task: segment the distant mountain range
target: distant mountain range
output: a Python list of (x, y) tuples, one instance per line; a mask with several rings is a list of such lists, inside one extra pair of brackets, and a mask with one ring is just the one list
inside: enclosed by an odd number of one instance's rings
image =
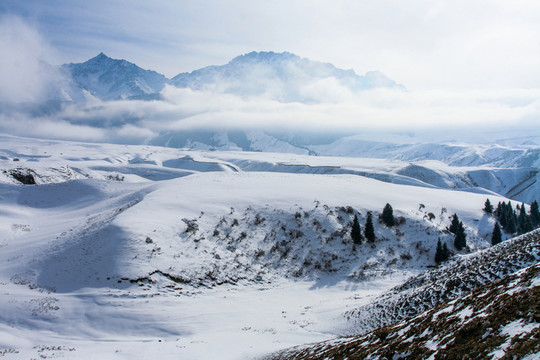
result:
[(158, 99), (160, 91), (167, 85), (196, 90), (208, 90), (244, 96), (257, 96), (265, 94), (276, 100), (284, 102), (298, 101), (303, 102), (311, 102), (316, 100), (310, 90), (316, 91), (317, 86), (323, 87), (333, 83), (338, 84), (353, 92), (377, 88), (405, 88), (380, 72), (372, 71), (362, 76), (351, 70), (340, 69), (331, 64), (314, 61), (286, 52), (281, 53), (269, 52), (253, 52), (236, 57), (224, 66), (210, 66), (187, 73), (181, 73), (170, 79), (152, 70), (145, 70), (130, 61), (113, 59), (102, 53), (83, 63), (73, 63), (62, 65), (60, 70), (73, 82), (67, 87), (57, 89), (60, 94), (70, 93), (69, 97), (61, 96), (57, 97), (66, 100), (84, 99), (79, 93), (85, 92), (101, 100), (136, 99)]
[[(331, 64), (308, 60), (287, 52), (252, 52), (233, 59), (225, 65), (210, 66), (187, 73), (180, 73), (170, 79), (152, 70), (146, 70), (128, 61), (113, 59), (102, 53), (83, 63), (73, 63), (55, 67), (47, 65), (45, 70), (56, 75), (56, 80), (49, 84), (45, 101), (38, 104), (20, 104), (13, 110), (8, 106), (0, 106), (0, 113), (21, 112), (32, 118), (44, 118), (99, 129), (108, 134), (118, 134), (124, 127), (147, 130), (146, 117), (154, 117), (152, 105), (141, 100), (164, 100), (155, 106), (169, 107), (162, 92), (166, 86), (206, 92), (210, 102), (214, 94), (230, 94), (244, 98), (259, 97), (284, 103), (293, 102), (309, 104), (324, 101), (325, 94), (331, 97), (334, 92), (348, 91), (352, 94), (380, 88), (400, 90), (405, 88), (379, 72), (369, 72), (362, 76), (351, 70), (340, 69)], [(385, 174), (361, 173), (387, 181), (398, 181), (400, 176), (416, 179), (428, 185), (449, 188), (482, 187), (517, 200), (529, 202), (536, 198), (540, 187), (540, 139), (533, 133), (525, 137), (513, 138), (511, 134), (501, 133), (506, 141), (477, 145), (432, 141), (418, 143), (419, 139), (405, 134), (377, 139), (369, 135), (346, 132), (337, 128), (334, 132), (307, 128), (297, 129), (262, 128), (250, 127), (249, 119), (242, 125), (218, 128), (202, 125), (189, 128), (163, 127), (156, 125), (159, 121), (154, 119), (152, 131), (145, 132), (143, 137), (132, 139), (124, 134), (110, 136), (111, 142), (154, 145), (205, 151), (222, 150), (290, 153), (294, 154), (389, 159), (410, 162), (436, 160), (460, 170), (447, 168), (439, 164), (413, 164), (402, 168), (390, 178)], [(131, 104), (123, 104), (120, 112), (112, 101), (124, 101), (139, 100), (132, 110)], [(150, 105), (148, 112), (135, 109)], [(58, 137), (65, 136), (58, 130)], [(237, 114), (229, 115), (233, 119)]]

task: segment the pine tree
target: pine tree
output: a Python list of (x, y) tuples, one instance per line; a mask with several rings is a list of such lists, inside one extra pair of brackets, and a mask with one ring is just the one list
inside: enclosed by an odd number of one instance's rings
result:
[(492, 234), (491, 241), (492, 245), (495, 245), (501, 242), (502, 240), (502, 233), (498, 223), (496, 221)]
[(450, 226), (449, 225), (448, 229), (451, 233), (456, 234), (458, 230), (460, 222), (458, 217), (456, 213), (455, 212), (452, 216), (452, 218)]
[(454, 240), (454, 244), (457, 250), (460, 251), (464, 248), (466, 247), (466, 234), (462, 223), (460, 221), (459, 224), (455, 234)]
[(439, 264), (443, 261), (442, 258), (442, 244), (440, 238), (437, 243), (436, 251), (435, 256), (435, 261), (438, 265)]
[[(501, 227), (508, 233), (514, 234), (518, 229), (518, 218), (515, 211), (512, 206), (510, 201), (507, 203), (499, 203), (499, 204), (496, 210), (496, 216), (499, 222)], [(518, 209), (522, 210), (521, 208), (518, 204)]]
[(490, 202), (489, 197), (484, 204), (484, 208), (483, 210), (486, 214), (491, 215), (493, 212), (493, 207), (491, 203)]
[(531, 203), (530, 208), (530, 215), (531, 221), (533, 228), (535, 228), (540, 225), (540, 216), (539, 205), (537, 201), (535, 200)]
[(449, 253), (448, 246), (447, 248), (446, 242), (442, 243), (440, 237), (437, 244), (437, 246), (435, 256), (435, 261), (438, 265), (439, 264), (447, 260), (448, 260), (450, 254)]
[(533, 230), (534, 226), (533, 227), (531, 216), (529, 216), (526, 212), (526, 210), (524, 204), (522, 203), (519, 214), (518, 219), (518, 232), (519, 234), (523, 234)]
[(367, 218), (364, 230), (364, 235), (368, 242), (374, 243), (376, 238), (373, 224), (372, 215), (370, 211), (367, 216)]
[(382, 221), (387, 227), (391, 227), (395, 225), (395, 220), (393, 214), (393, 210), (390, 204), (388, 202), (385, 206), (381, 215), (381, 219)]
[(499, 202), (497, 207), (495, 211), (495, 214), (499, 221), (502, 228), (505, 228), (506, 226), (506, 210), (505, 203), (503, 203)]
[(362, 235), (357, 215), (355, 214), (351, 231), (351, 237), (354, 244), (360, 245), (362, 242)]
[(517, 232), (517, 217), (514, 210), (513, 210), (511, 206), (507, 207), (507, 211), (504, 218), (505, 218), (505, 222), (506, 224), (504, 228), (508, 233), (513, 234)]
[(450, 252), (447, 246), (446, 241), (445, 243), (444, 241), (442, 250), (443, 256), (443, 261), (444, 261), (448, 260), (450, 256)]

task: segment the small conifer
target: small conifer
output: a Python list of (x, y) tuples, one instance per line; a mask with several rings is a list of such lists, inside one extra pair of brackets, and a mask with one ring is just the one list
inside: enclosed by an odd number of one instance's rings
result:
[(491, 215), (493, 212), (493, 206), (488, 198), (485, 203), (484, 205), (484, 209), (483, 210), (486, 214)]
[(435, 262), (438, 264), (443, 263), (441, 262), (447, 261), (450, 255), (449, 250), (445, 241), (443, 244), (439, 238), (437, 245), (435, 256)]
[(459, 226), (460, 222), (458, 217), (456, 213), (455, 212), (452, 216), (451, 223), (449, 227), (448, 228), (449, 231), (455, 235), (457, 233)]
[(357, 215), (355, 214), (351, 231), (351, 237), (354, 244), (359, 245), (362, 243), (362, 235)]
[(455, 246), (458, 251), (460, 251), (464, 248), (466, 247), (466, 234), (462, 223), (460, 221), (459, 224), (455, 234), (454, 243)]
[(391, 227), (395, 225), (395, 219), (394, 219), (392, 206), (388, 203), (387, 203), (384, 208), (381, 215), (381, 220), (387, 227)]
[(539, 205), (537, 201), (535, 200), (531, 203), (530, 208), (530, 214), (531, 222), (533, 227), (536, 227), (540, 225), (540, 216)]
[(492, 245), (495, 245), (501, 242), (502, 240), (502, 233), (498, 223), (495, 223), (492, 234), (491, 241)]
[(372, 215), (370, 211), (367, 216), (367, 218), (364, 230), (364, 235), (368, 242), (374, 243), (376, 238), (373, 224)]

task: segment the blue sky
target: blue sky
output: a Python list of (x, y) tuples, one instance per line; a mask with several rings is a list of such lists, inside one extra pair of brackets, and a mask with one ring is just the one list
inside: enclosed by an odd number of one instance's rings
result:
[(123, 58), (171, 77), (180, 72), (189, 71), (212, 64), (224, 64), (237, 55), (255, 50), (289, 51), (314, 60), (330, 62), (341, 68), (353, 68), (358, 74), (377, 69), (411, 89), (483, 89), (536, 88), (540, 81), (540, 1), (461, 0), (447, 1), (412, 0), (407, 2), (382, 0), (358, 1), (283, 0), (261, 1), (233, 0), (168, 1), (114, 0), (75, 1), (3, 0), (0, 5), (2, 19), (16, 17), (36, 31), (47, 46), (47, 60), (56, 63), (85, 61), (102, 51), (114, 58)]

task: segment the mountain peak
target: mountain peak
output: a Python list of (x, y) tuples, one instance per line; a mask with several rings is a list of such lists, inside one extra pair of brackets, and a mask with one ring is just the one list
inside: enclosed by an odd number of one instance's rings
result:
[(125, 60), (113, 59), (101, 52), (98, 55), (82, 63), (73, 63), (63, 66), (68, 70), (71, 77), (77, 85), (99, 99), (106, 100), (132, 98), (145, 98), (154, 99), (168, 81), (169, 80), (162, 75), (150, 70), (144, 70), (135, 64)]
[(290, 52), (254, 51), (236, 57), (226, 64), (219, 66), (210, 66), (188, 73), (182, 73), (172, 78), (172, 84), (178, 87), (186, 87), (197, 90), (210, 89), (218, 89), (223, 92), (244, 96), (267, 96), (282, 102), (316, 102), (321, 100), (326, 82), (336, 83), (352, 92), (357, 92), (381, 87), (402, 88), (389, 78), (379, 72), (372, 72), (364, 76), (357, 75), (354, 70), (345, 70), (337, 68), (333, 64), (314, 61), (306, 58), (302, 58)]
[(98, 62), (100, 63), (106, 61), (126, 61), (124, 60), (117, 60), (113, 59), (102, 52), (101, 51), (98, 55), (86, 61), (85, 63), (91, 63)]
[(284, 52), (278, 53), (271, 51), (263, 51), (259, 52), (253, 51), (252, 52), (235, 57), (230, 63), (231, 64), (244, 62), (255, 63), (271, 62), (293, 60), (298, 60), (301, 58), (294, 54), (288, 52)]

